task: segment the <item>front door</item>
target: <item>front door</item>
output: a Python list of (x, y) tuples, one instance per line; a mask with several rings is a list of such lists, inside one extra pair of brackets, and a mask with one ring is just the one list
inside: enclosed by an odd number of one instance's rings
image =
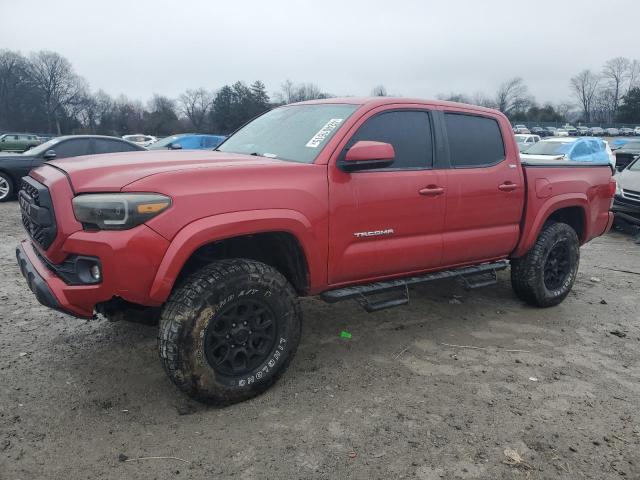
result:
[(344, 155), (350, 146), (361, 140), (381, 141), (394, 145), (395, 161), (390, 167), (373, 170), (348, 173), (340, 170), (336, 165), (335, 159), (328, 165), (330, 178), (329, 185), (330, 218), (329, 233), (329, 284), (334, 285), (356, 281), (365, 281), (391, 275), (422, 271), (439, 266), (442, 254), (442, 231), (444, 218), (446, 191), (446, 172), (434, 169), (434, 137), (431, 113), (425, 110), (399, 110), (386, 107), (371, 113), (354, 127), (355, 132), (336, 156)]

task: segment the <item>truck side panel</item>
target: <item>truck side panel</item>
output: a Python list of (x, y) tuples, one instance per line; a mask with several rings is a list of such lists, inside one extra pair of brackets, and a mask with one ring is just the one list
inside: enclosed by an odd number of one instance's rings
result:
[(608, 166), (537, 166), (523, 165), (527, 190), (520, 242), (510, 257), (516, 258), (525, 254), (535, 242), (544, 224), (554, 213), (566, 208), (576, 207), (581, 216), (578, 221), (582, 226), (582, 231), (578, 232), (581, 245), (606, 232), (612, 221), (610, 209), (613, 192), (610, 186), (611, 170)]

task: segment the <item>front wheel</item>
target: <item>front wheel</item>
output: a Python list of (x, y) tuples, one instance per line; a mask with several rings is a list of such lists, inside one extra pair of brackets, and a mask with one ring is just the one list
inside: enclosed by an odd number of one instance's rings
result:
[(579, 263), (579, 241), (575, 230), (570, 226), (564, 223), (555, 223), (549, 222), (544, 227), (533, 247), (523, 257), (511, 260), (511, 278), (513, 290), (520, 299), (532, 305), (540, 307), (548, 307), (557, 305), (563, 301), (571, 290), (577, 274)]
[(301, 310), (294, 289), (278, 271), (260, 262), (242, 259), (234, 259), (214, 262), (188, 277), (174, 292), (162, 311), (158, 342), (160, 356), (167, 374), (178, 388), (197, 400), (210, 404), (224, 405), (246, 400), (261, 393), (271, 386), (287, 368), (298, 346), (301, 330)]

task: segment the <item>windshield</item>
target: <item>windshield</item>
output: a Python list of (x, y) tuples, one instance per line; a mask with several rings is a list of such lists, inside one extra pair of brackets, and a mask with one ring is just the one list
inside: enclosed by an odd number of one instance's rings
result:
[(177, 140), (183, 136), (181, 135), (175, 135), (173, 136), (167, 137), (152, 144), (153, 145), (148, 148), (153, 149), (160, 149), (165, 148), (171, 143)]
[(628, 170), (633, 171), (640, 171), (640, 160), (638, 159), (636, 159), (630, 166), (629, 164)]
[(266, 157), (305, 163), (312, 163), (325, 145), (349, 116), (355, 111), (358, 105), (340, 104), (317, 104), (313, 105), (294, 105), (277, 108), (257, 118), (242, 128), (221, 145), (217, 150), (224, 152), (247, 154), (252, 154)]
[(534, 144), (527, 150), (526, 154), (537, 155), (563, 155), (567, 153), (571, 147), (574, 142), (570, 141), (569, 142), (545, 141), (541, 141)]
[(26, 155), (33, 156), (37, 156), (45, 152), (50, 149), (53, 149), (56, 144), (60, 142), (60, 138), (54, 138), (31, 149), (25, 152)]

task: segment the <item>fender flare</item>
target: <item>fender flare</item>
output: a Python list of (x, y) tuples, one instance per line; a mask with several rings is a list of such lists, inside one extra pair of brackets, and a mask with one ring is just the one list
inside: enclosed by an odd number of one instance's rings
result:
[[(539, 235), (545, 222), (557, 211), (564, 208), (577, 207), (581, 209), (583, 213), (588, 210), (589, 203), (586, 194), (574, 193), (566, 193), (549, 198), (546, 202), (541, 205), (536, 216), (527, 229), (525, 220), (525, 227), (522, 232), (521, 240), (510, 257), (517, 258), (523, 256), (532, 247)], [(584, 215), (585, 231), (589, 231), (588, 218)], [(580, 238), (580, 231), (578, 233)]]
[(308, 266), (310, 280), (323, 272), (317, 271), (322, 264), (319, 249), (313, 247), (317, 242), (310, 221), (298, 211), (285, 209), (266, 209), (233, 212), (206, 217), (196, 220), (182, 228), (171, 241), (156, 272), (149, 295), (153, 300), (164, 303), (167, 299), (179, 274), (186, 262), (197, 249), (209, 243), (239, 236), (269, 232), (284, 232), (292, 234), (298, 241), (302, 249)]

